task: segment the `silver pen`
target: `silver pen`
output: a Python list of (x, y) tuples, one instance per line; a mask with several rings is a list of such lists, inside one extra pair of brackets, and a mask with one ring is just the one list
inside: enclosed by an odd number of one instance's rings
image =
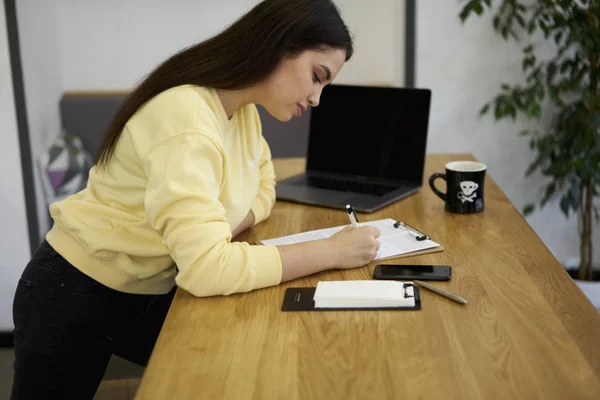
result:
[(423, 287), (442, 296), (462, 304), (467, 304), (467, 300), (455, 295), (445, 291), (437, 287), (424, 282), (415, 280), (414, 283), (417, 283), (418, 285)]

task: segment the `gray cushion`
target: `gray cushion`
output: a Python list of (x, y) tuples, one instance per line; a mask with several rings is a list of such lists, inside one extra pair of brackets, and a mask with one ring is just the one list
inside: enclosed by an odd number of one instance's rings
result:
[[(63, 129), (80, 137), (84, 146), (95, 158), (100, 148), (103, 136), (119, 106), (124, 101), (125, 93), (107, 93), (101, 92), (65, 93), (60, 102), (60, 111)], [(259, 105), (258, 110), (260, 115), (263, 129), (263, 134), (270, 146), (273, 158), (292, 157), (305, 157), (308, 144), (308, 135), (310, 119), (310, 109), (303, 116), (284, 123), (275, 119)]]

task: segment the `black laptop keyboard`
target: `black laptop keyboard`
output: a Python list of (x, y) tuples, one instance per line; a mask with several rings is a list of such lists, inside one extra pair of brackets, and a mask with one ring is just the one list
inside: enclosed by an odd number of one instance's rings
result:
[(337, 180), (321, 177), (308, 177), (309, 186), (325, 189), (358, 193), (378, 196), (382, 196), (398, 188), (396, 187), (365, 182), (358, 182)]

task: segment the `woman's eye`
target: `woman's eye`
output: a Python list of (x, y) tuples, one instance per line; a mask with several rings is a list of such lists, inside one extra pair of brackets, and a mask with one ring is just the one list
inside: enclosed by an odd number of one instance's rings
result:
[(313, 80), (315, 83), (319, 83), (320, 85), (321, 81), (316, 73), (313, 73)]

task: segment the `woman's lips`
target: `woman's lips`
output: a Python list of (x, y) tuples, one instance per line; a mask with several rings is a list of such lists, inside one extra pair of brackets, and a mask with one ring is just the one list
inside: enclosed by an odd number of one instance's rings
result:
[(306, 108), (299, 103), (297, 103), (297, 116), (301, 116), (306, 110)]

